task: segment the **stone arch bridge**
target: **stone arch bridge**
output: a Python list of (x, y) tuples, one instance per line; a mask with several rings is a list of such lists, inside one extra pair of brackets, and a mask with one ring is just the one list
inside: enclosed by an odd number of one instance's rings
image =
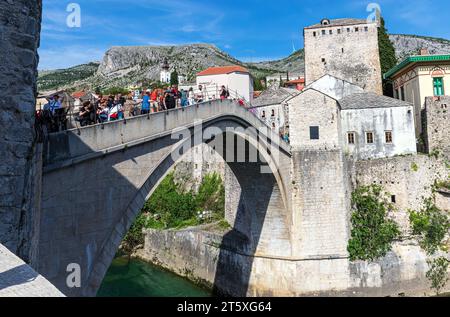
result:
[[(44, 159), (38, 270), (66, 294), (73, 296), (95, 294), (122, 240), (146, 201), (162, 179), (190, 148), (205, 143), (222, 155), (239, 183), (238, 193), (233, 193), (237, 200), (231, 203), (236, 210), (234, 228), (222, 243), (229, 241), (235, 252), (246, 255), (250, 263), (255, 255), (270, 257), (288, 257), (292, 255), (291, 235), (290, 184), (291, 153), (289, 146), (285, 143), (254, 115), (236, 102), (229, 100), (218, 100), (191, 107), (137, 117), (126, 120), (82, 128), (50, 135), (44, 146)], [(73, 262), (81, 266), (81, 288), (67, 288), (67, 266)], [(236, 278), (234, 294), (246, 295), (250, 276), (249, 271)], [(220, 267), (216, 276), (220, 284)]]

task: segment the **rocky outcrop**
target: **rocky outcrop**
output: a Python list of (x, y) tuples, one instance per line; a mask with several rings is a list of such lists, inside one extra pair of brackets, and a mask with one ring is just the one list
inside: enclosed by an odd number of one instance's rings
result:
[(393, 43), (396, 50), (396, 55), (399, 60), (411, 55), (418, 55), (421, 49), (428, 49), (430, 54), (450, 54), (450, 41), (445, 39), (441, 39), (428, 37), (424, 37), (413, 35), (407, 35), (391, 34), (390, 39)]

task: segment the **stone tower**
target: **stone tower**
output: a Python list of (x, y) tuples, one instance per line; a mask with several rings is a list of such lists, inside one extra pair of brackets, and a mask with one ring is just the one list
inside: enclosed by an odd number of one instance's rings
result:
[(160, 75), (160, 81), (163, 83), (170, 83), (170, 79), (171, 75), (170, 68), (167, 58), (165, 58), (163, 63), (162, 65), (162, 69)]
[(304, 29), (305, 61), (305, 70), (306, 84), (308, 85), (327, 74), (346, 80), (363, 88), (368, 92), (371, 92), (382, 95), (382, 80), (381, 67), (379, 55), (378, 36), (378, 23), (357, 19), (337, 19), (335, 20), (323, 19), (320, 23)]

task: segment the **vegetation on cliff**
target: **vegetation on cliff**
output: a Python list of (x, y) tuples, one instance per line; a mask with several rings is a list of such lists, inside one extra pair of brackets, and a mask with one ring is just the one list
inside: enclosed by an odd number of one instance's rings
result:
[[(448, 252), (448, 245), (444, 242), (448, 236), (450, 228), (450, 219), (448, 213), (439, 209), (435, 203), (435, 194), (430, 198), (424, 199), (423, 208), (418, 211), (410, 210), (410, 222), (413, 233), (422, 249), (426, 252), (429, 257), (428, 261), (429, 269), (425, 275), (429, 280), (432, 288), (438, 294), (446, 286), (448, 279), (448, 270), (450, 262), (446, 257), (437, 255), (440, 251), (444, 252)], [(435, 190), (439, 188), (439, 181), (435, 185)]]
[(387, 200), (381, 186), (376, 185), (360, 187), (352, 193), (352, 205), (353, 213), (351, 219), (352, 228), (351, 233), (351, 238), (348, 244), (348, 250), (351, 261), (360, 260), (366, 260), (373, 261), (386, 255), (391, 250), (393, 241), (400, 236), (400, 231), (397, 224), (392, 220), (388, 218), (388, 212), (393, 210), (393, 206)]
[(214, 222), (218, 222), (224, 227), (225, 190), (222, 179), (218, 174), (214, 173), (205, 176), (197, 192), (187, 191), (183, 191), (181, 184), (176, 184), (173, 172), (164, 179), (146, 203), (125, 238), (122, 245), (124, 251), (131, 252), (136, 247), (144, 243), (144, 237), (142, 230), (146, 228), (153, 229), (179, 229)]

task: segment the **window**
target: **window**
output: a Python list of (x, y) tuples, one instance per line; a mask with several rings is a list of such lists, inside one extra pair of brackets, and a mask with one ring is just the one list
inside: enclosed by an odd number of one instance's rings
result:
[(348, 144), (355, 144), (355, 133), (353, 132), (349, 132), (348, 135)]
[(310, 129), (310, 139), (313, 140), (319, 140), (319, 127), (317, 126), (311, 126)]
[(369, 144), (373, 144), (374, 142), (374, 136), (373, 132), (366, 132), (366, 143)]
[(329, 30), (329, 34), (332, 35), (333, 33), (333, 31), (331, 30)]
[(392, 131), (385, 131), (385, 142), (389, 144), (392, 144), (393, 142), (393, 140)]
[(434, 95), (437, 96), (442, 96), (444, 95), (443, 78), (433, 78)]
[(322, 30), (322, 35), (326, 35), (326, 31), (324, 30)]
[(391, 195), (391, 202), (395, 204), (396, 202), (396, 196), (395, 195)]
[(355, 27), (355, 32), (359, 32), (359, 27)]
[(367, 26), (364, 28), (365, 32), (369, 32), (367, 31), (369, 30)]
[(271, 114), (272, 117), (275, 117), (275, 111), (276, 110), (272, 109)]
[(337, 31), (338, 34), (341, 34), (342, 32), (341, 28), (340, 30), (339, 28)]
[(262, 111), (262, 118), (265, 118), (266, 116), (266, 115), (265, 111)]
[(347, 28), (347, 32), (350, 33), (351, 31), (351, 29), (349, 28)]
[(402, 96), (400, 96), (402, 101), (405, 101), (405, 89), (403, 85), (400, 89), (400, 95)]
[(326, 59), (324, 58), (321, 59), (323, 64), (324, 63), (326, 62)]
[(342, 53), (344, 53), (344, 48), (342, 48)]
[(313, 32), (313, 36), (316, 37), (317, 33), (316, 35), (316, 32)]
[(275, 129), (276, 127), (275, 123), (272, 123), (272, 128)]

